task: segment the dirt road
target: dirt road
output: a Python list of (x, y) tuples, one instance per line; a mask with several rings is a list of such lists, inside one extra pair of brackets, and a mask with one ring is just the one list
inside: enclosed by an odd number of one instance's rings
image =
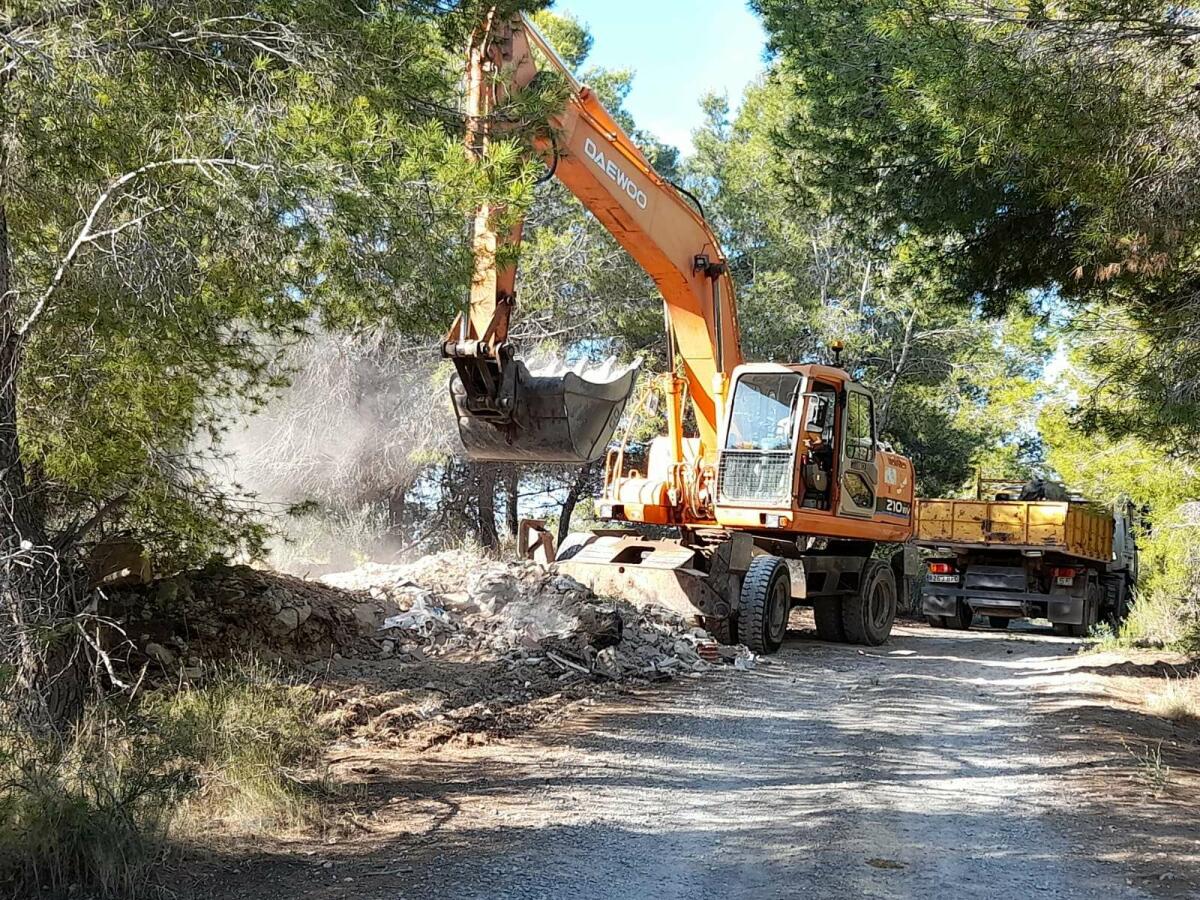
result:
[(340, 760), (342, 774), (366, 782), (359, 833), (329, 845), (281, 847), (245, 866), (238, 860), (211, 867), (199, 893), (221, 898), (459, 898), (944, 897), (1065, 898), (1191, 896), (1200, 835), (1187, 824), (1170, 832), (1173, 852), (1160, 877), (1133, 871), (1126, 855), (1132, 830), (1125, 821), (1079, 806), (1071, 779), (1122, 762), (1085, 741), (1069, 744), (1080, 717), (1053, 704), (1050, 692), (1078, 662), (1072, 643), (1051, 637), (983, 631), (961, 634), (904, 626), (887, 646), (869, 650), (797, 639), (760, 670), (698, 680), (577, 710), (558, 726), (542, 726), (517, 741), (417, 756), (357, 752)]

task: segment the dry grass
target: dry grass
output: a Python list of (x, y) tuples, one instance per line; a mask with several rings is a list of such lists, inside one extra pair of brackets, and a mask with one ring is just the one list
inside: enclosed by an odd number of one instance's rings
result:
[(187, 774), (163, 755), (157, 742), (140, 738), (94, 710), (69, 737), (27, 735), (10, 726), (0, 743), (0, 894), (15, 897), (84, 896), (102, 898), (135, 898), (153, 894), (154, 873), (163, 857), (175, 802), (186, 788)]
[(1174, 721), (1200, 721), (1200, 675), (1193, 675), (1189, 677), (1175, 677), (1167, 676), (1161, 688), (1148, 693), (1145, 699), (1146, 708), (1155, 715)]
[(1155, 797), (1161, 796), (1171, 780), (1171, 767), (1164, 762), (1162, 752), (1162, 740), (1152, 744), (1148, 742), (1132, 748), (1128, 743), (1123, 742), (1127, 751), (1134, 759), (1138, 767), (1136, 777), (1151, 789)]
[(190, 832), (221, 831), (240, 834), (289, 834), (320, 827), (323, 823), (321, 797), (328, 788), (323, 772), (316, 764), (329, 735), (320, 723), (321, 697), (311, 686), (290, 683), (277, 671), (254, 663), (215, 671), (203, 688), (165, 692), (144, 704), (145, 715), (173, 749), (194, 766), (196, 787), (182, 806), (177, 827)]
[(127, 900), (162, 894), (156, 876), (173, 834), (209, 832), (280, 835), (324, 826), (322, 799), (330, 787), (316, 763), (328, 737), (319, 720), (321, 696), (311, 686), (291, 683), (275, 670), (251, 664), (214, 671), (202, 686), (159, 691), (148, 696), (132, 711), (122, 702), (95, 706), (69, 736), (33, 736), (17, 730), (0, 710), (0, 896), (18, 898), (71, 896)]

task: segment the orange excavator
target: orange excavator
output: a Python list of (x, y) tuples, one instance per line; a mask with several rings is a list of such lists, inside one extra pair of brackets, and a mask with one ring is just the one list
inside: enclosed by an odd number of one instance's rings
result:
[[(698, 621), (725, 642), (740, 642), (761, 653), (780, 647), (793, 605), (812, 605), (817, 632), (823, 639), (873, 645), (888, 639), (893, 622), (906, 556), (877, 559), (876, 546), (907, 541), (912, 532), (913, 466), (877, 440), (873, 395), (841, 368), (836, 344), (834, 365), (747, 363), (742, 356), (733, 282), (717, 238), (696, 205), (656, 170), (591, 91), (576, 80), (549, 44), (522, 15), (509, 19), (493, 12), (472, 37), (467, 78), (469, 148), (479, 154), (504, 128), (491, 110), (518, 97), (547, 68), (569, 85), (568, 101), (533, 143), (552, 171), (653, 279), (664, 299), (668, 372), (663, 378), (667, 433), (653, 440), (638, 463), (625, 440), (613, 440), (635, 386), (636, 369), (533, 371), (517, 358), (507, 336), (515, 303), (516, 267), (497, 265), (499, 251), (521, 241), (520, 225), (500, 236), (493, 229), (497, 210), (481, 209), (475, 225), (476, 270), (468, 304), (441, 347), (455, 365), (452, 396), (465, 449), (471, 459), (582, 464), (606, 456), (599, 514), (617, 527), (570, 535), (556, 551), (559, 567), (602, 593), (668, 606)], [(647, 538), (637, 526), (677, 529), (677, 539)], [(694, 433), (686, 433), (685, 403), (694, 414)]]

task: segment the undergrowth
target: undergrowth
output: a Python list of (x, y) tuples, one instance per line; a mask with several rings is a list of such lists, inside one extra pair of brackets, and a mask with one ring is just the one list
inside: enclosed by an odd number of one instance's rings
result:
[(320, 697), (309, 685), (287, 683), (276, 671), (256, 664), (216, 671), (204, 688), (161, 692), (143, 703), (145, 717), (173, 749), (193, 766), (196, 788), (185, 801), (181, 824), (191, 830), (217, 824), (228, 830), (249, 834), (288, 832), (320, 824), (320, 804), (309, 772), (328, 736), (318, 721)]
[(153, 691), (131, 706), (124, 699), (95, 705), (68, 735), (33, 735), (19, 729), (6, 714), (0, 724), (0, 897), (138, 898), (159, 895), (159, 871), (175, 834), (217, 830), (242, 834), (282, 833), (321, 826), (321, 773), (313, 768), (328, 735), (317, 723), (321, 698), (312, 687), (289, 683), (280, 673), (255, 663), (215, 670), (201, 686)]
[(1175, 721), (1200, 720), (1200, 675), (1193, 675), (1189, 677), (1166, 677), (1162, 687), (1149, 693), (1146, 698), (1146, 706), (1153, 714)]

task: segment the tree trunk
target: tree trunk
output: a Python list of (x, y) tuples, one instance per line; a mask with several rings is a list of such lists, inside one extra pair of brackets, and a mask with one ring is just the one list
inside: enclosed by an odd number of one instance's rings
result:
[(389, 531), (402, 537), (407, 537), (404, 532), (407, 489), (403, 487), (394, 487), (388, 497), (388, 517)]
[(0, 507), (0, 665), (10, 665), (15, 674), (15, 708), (27, 725), (41, 730), (60, 729), (76, 718), (82, 709), (88, 663), (74, 619), (86, 590), (86, 576), (77, 560), (63, 556), (48, 542), (43, 510), (21, 460), (18, 414), (18, 386), (22, 352), (22, 336), (17, 332), (15, 298), (12, 289), (10, 243), (5, 207), (0, 204)]
[(571, 519), (579, 499), (587, 485), (594, 466), (589, 463), (579, 468), (569, 487), (561, 512), (559, 521), (556, 546), (561, 546), (570, 532)]
[(519, 527), (519, 505), (520, 469), (515, 465), (511, 465), (506, 473), (506, 506), (505, 510), (506, 516), (506, 525), (509, 535), (516, 538)]
[(489, 550), (496, 550), (499, 545), (495, 514), (496, 468), (495, 464), (481, 464), (477, 470), (477, 489), (478, 533), (481, 546)]

